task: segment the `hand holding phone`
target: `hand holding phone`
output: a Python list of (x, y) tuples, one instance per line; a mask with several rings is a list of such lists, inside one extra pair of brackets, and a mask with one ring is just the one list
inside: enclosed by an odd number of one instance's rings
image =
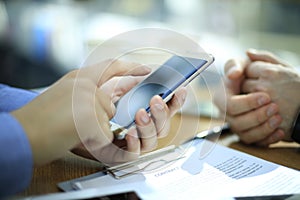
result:
[(119, 100), (116, 104), (116, 113), (111, 122), (112, 126), (111, 129), (114, 133), (116, 139), (124, 139), (127, 131), (130, 127), (135, 125), (135, 120), (134, 120), (136, 112), (143, 107), (147, 112), (150, 112), (149, 102), (153, 96), (157, 95), (161, 96), (164, 101), (168, 102), (176, 91), (180, 88), (185, 86), (196, 77), (211, 64), (215, 60), (212, 56), (207, 54), (199, 58), (184, 57), (178, 56), (173, 56), (165, 62), (165, 63), (152, 73), (144, 80), (134, 87)]

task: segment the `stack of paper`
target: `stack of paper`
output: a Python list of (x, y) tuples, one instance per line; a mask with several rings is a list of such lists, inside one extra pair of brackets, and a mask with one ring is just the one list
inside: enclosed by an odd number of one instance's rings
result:
[[(137, 170), (143, 168), (132, 175), (118, 180), (109, 175), (102, 175), (98, 177), (85, 180), (72, 182), (72, 187), (79, 190), (91, 188), (97, 188), (98, 195), (103, 195), (128, 191), (134, 191), (143, 199), (221, 199), (233, 197), (270, 195), (276, 195), (300, 193), (300, 172), (286, 167), (269, 162), (247, 154), (213, 143), (207, 140), (196, 140), (176, 148), (174, 152), (163, 154), (152, 159), (154, 164), (149, 166), (149, 160), (145, 166), (140, 165), (135, 166)], [(127, 172), (132, 172), (132, 169), (122, 168)]]

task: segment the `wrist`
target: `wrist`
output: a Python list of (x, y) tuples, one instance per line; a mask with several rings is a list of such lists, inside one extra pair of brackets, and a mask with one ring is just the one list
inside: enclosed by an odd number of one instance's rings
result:
[(33, 124), (35, 120), (30, 119), (30, 115), (25, 112), (24, 114), (24, 107), (21, 108), (10, 113), (10, 114), (16, 118), (21, 125), (27, 137), (30, 144), (31, 149), (34, 163), (35, 165), (36, 159), (36, 145), (40, 143), (38, 142), (36, 142), (36, 140), (34, 136), (35, 135), (34, 126)]
[(298, 109), (298, 111), (295, 117), (294, 122), (292, 128), (291, 138), (294, 139), (292, 140), (300, 144), (300, 109)]

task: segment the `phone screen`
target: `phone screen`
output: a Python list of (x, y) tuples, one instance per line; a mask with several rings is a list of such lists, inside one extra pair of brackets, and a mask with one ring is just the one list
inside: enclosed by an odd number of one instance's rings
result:
[(139, 109), (144, 108), (148, 112), (150, 111), (149, 104), (152, 97), (156, 95), (160, 95), (164, 99), (168, 97), (174, 90), (180, 86), (189, 78), (209, 61), (206, 60), (186, 57), (174, 56), (168, 60), (161, 66), (140, 83), (134, 87), (119, 100), (116, 104), (116, 113), (111, 121), (125, 128), (129, 128), (134, 122), (135, 114)]

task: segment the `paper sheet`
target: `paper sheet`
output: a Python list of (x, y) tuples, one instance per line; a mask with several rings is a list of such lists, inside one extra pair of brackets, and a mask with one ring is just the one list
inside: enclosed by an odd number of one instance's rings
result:
[[(211, 143), (205, 140), (197, 140), (183, 146), (185, 157), (158, 169), (141, 173), (119, 180), (117, 180), (108, 175), (89, 180), (78, 182), (74, 185), (79, 189), (96, 188), (104, 194), (108, 192), (115, 192), (135, 190), (142, 199), (197, 199), (207, 197), (210, 199), (222, 199), (230, 197), (273, 195), (300, 193), (300, 172), (292, 169), (269, 162), (241, 152), (219, 145)], [(203, 154), (208, 143), (213, 148), (209, 153)]]

